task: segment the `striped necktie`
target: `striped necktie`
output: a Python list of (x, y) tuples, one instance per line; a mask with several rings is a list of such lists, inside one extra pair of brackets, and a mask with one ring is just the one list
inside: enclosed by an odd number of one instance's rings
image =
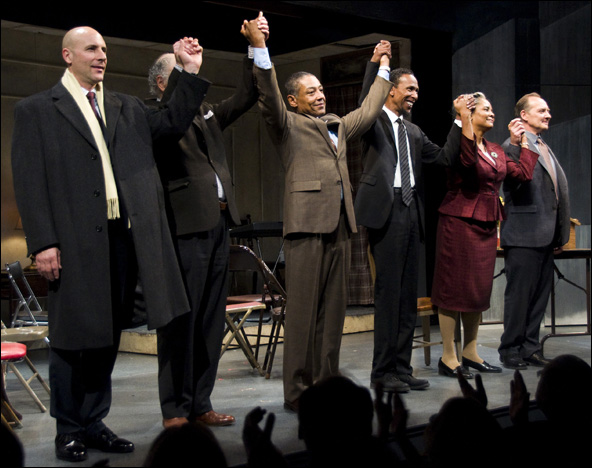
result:
[(102, 120), (98, 111), (95, 97), (95, 92), (91, 91), (89, 91), (86, 96), (88, 100), (95, 115), (99, 121), (103, 121)]
[(549, 152), (548, 146), (544, 143), (540, 136), (537, 139), (537, 143), (539, 150), (540, 155), (543, 157), (546, 166), (551, 177), (552, 181), (554, 185), (556, 197), (558, 198), (557, 178), (555, 168)]
[(106, 129), (105, 125), (102, 118), (101, 117), (100, 112), (99, 114), (98, 104), (96, 100), (96, 93), (93, 91), (89, 91), (86, 96), (95, 115), (99, 123), (103, 135), (105, 135)]
[(407, 143), (406, 129), (401, 118), (397, 119), (398, 124), (398, 149), (399, 161), (401, 172), (401, 179), (402, 199), (405, 205), (409, 206), (413, 197), (410, 181), (410, 176), (409, 157)]

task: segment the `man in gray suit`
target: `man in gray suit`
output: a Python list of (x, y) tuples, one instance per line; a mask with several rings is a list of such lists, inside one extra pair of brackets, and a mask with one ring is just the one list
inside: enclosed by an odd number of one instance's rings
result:
[(168, 106), (160, 110), (150, 110), (137, 98), (104, 89), (103, 80), (107, 62), (107, 46), (101, 35), (92, 28), (80, 27), (65, 33), (61, 55), (68, 66), (60, 81), (51, 89), (26, 98), (16, 105), (12, 148), (12, 165), (16, 199), (26, 236), (29, 253), (35, 254), (40, 275), (49, 280), (49, 302), (51, 414), (56, 420), (55, 456), (68, 461), (81, 461), (87, 459), (87, 447), (109, 452), (132, 452), (135, 445), (115, 435), (103, 422), (111, 406), (111, 375), (117, 354), (121, 330), (132, 310), (137, 271), (144, 285), (149, 328), (157, 328), (189, 310), (167, 223), (161, 185), (152, 152), (152, 140), (168, 134), (185, 132), (200, 105), (210, 84), (194, 75), (201, 64), (201, 51), (195, 40), (182, 40), (175, 44), (176, 59), (185, 68)]
[[(554, 254), (560, 253), (568, 240), (570, 224), (568, 186), (566, 178), (557, 158), (541, 138), (541, 133), (548, 129), (551, 116), (547, 103), (535, 92), (522, 97), (515, 106), (516, 117), (509, 126), (521, 126), (526, 133), (528, 148), (540, 155), (534, 170), (532, 181), (518, 184), (504, 183), (505, 210), (507, 218), (501, 225), (501, 245), (505, 251), (505, 270), (507, 282), (504, 304), (504, 329), (498, 351), (504, 367), (515, 369), (525, 368), (528, 364), (542, 367), (548, 362), (542, 354), (539, 339), (539, 332), (549, 298), (553, 276)], [(503, 143), (504, 151), (512, 158), (519, 159), (520, 143), (511, 137)]]

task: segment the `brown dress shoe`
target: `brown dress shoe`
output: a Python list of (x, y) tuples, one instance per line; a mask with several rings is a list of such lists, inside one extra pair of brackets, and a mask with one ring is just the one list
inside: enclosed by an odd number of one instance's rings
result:
[(163, 419), (163, 427), (166, 429), (173, 427), (179, 427), (189, 422), (187, 418), (183, 417), (176, 417), (172, 418), (167, 418)]
[(209, 426), (224, 426), (231, 425), (235, 423), (235, 419), (233, 416), (224, 414), (218, 413), (213, 410), (211, 410), (201, 415), (196, 417), (196, 420)]

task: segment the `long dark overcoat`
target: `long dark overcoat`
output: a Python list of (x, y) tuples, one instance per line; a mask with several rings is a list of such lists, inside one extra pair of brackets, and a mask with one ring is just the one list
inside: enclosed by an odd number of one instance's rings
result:
[[(49, 327), (52, 346), (72, 350), (105, 347), (113, 343), (108, 228), (104, 178), (100, 156), (89, 127), (74, 100), (62, 84), (58, 84), (51, 89), (22, 100), (15, 108), (15, 126), (12, 145), (12, 163), (16, 198), (26, 236), (29, 253), (34, 253), (52, 246), (60, 247), (62, 267), (60, 279), (51, 283), (49, 297)], [(149, 328), (158, 328), (189, 309), (166, 218), (162, 188), (152, 153), (152, 140), (173, 133), (183, 134), (201, 104), (210, 83), (184, 72), (167, 107), (160, 110), (149, 109), (137, 98), (105, 90), (106, 137), (119, 196), (129, 216), (146, 304)]]

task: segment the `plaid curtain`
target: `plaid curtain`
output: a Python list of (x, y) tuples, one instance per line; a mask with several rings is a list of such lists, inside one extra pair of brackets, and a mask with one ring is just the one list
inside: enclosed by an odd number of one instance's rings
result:
[[(349, 305), (373, 305), (374, 287), (371, 262), (368, 252), (368, 246), (367, 233), (364, 227), (358, 225), (358, 233), (352, 235), (351, 243), (352, 249), (352, 263), (350, 272)], [(361, 83), (349, 85), (326, 87), (325, 92), (327, 103), (327, 112), (341, 116), (345, 115), (358, 107), (358, 100), (362, 87)], [(354, 190), (354, 201), (362, 171), (362, 145), (358, 138), (348, 143), (347, 152), (349, 176)]]

